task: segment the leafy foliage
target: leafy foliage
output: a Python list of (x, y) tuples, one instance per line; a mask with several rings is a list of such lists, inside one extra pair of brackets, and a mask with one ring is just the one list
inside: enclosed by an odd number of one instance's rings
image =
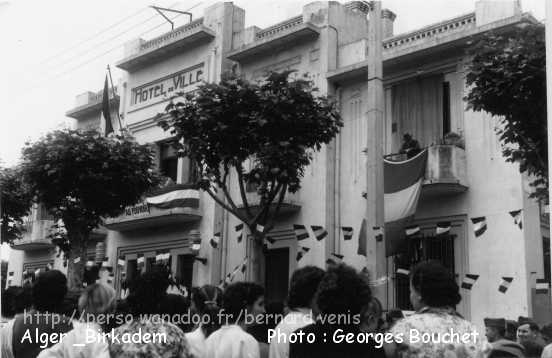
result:
[(21, 169), (18, 167), (13, 168), (0, 168), (0, 184), (1, 206), (1, 231), (2, 242), (11, 242), (21, 236), (22, 232), (21, 228), (23, 223), (23, 218), (29, 214), (29, 210), (33, 201), (27, 186), (22, 179)]
[[(41, 203), (53, 216), (56, 223), (61, 219), (67, 237), (59, 233), (64, 231), (57, 226), (55, 242), (70, 257), (84, 257), (88, 239), (91, 231), (101, 223), (103, 217), (119, 215), (126, 206), (136, 203), (145, 191), (156, 183), (157, 178), (152, 169), (154, 165), (153, 154), (148, 146), (138, 144), (129, 137), (120, 136), (104, 137), (95, 131), (58, 130), (50, 133), (35, 143), (26, 145), (23, 151), (23, 175), (36, 202)], [(84, 270), (84, 258), (79, 265), (73, 264), (73, 260), (69, 260), (69, 281), (71, 287), (80, 287)]]
[[(166, 109), (168, 116), (160, 116), (159, 125), (175, 136), (180, 155), (188, 156), (197, 164), (201, 179), (199, 186), (206, 191), (220, 204), (253, 229), (258, 222), (265, 223), (277, 214), (277, 209), (269, 214), (269, 207), (278, 195), (278, 209), (287, 191), (296, 192), (300, 187), (300, 182), (306, 168), (312, 160), (313, 151), (319, 151), (323, 144), (329, 143), (339, 131), (342, 121), (333, 103), (325, 97), (312, 95), (316, 90), (307, 77), (290, 80), (290, 71), (280, 73), (271, 73), (262, 83), (254, 84), (233, 74), (226, 75), (219, 84), (202, 84), (195, 93), (189, 93), (173, 99)], [(235, 204), (226, 185), (232, 169), (236, 173), (246, 213), (242, 213)], [(261, 199), (261, 211), (255, 214), (249, 210), (244, 188), (247, 184), (256, 186)], [(222, 188), (228, 202), (228, 206), (215, 195), (213, 185)], [(252, 160), (252, 170), (246, 169), (244, 163)]]
[(509, 162), (519, 162), (521, 172), (526, 173), (534, 178), (531, 184), (535, 190), (532, 196), (547, 200), (548, 194), (548, 166), (547, 143), (545, 47), (545, 34), (543, 25), (539, 24), (516, 29), (513, 33), (503, 34), (489, 34), (471, 48), (469, 54), (473, 57), (466, 79), (471, 88), (466, 98), (470, 109), (477, 111), (485, 111), (497, 116), (501, 116), (501, 128), (497, 129), (503, 148), (503, 154)]

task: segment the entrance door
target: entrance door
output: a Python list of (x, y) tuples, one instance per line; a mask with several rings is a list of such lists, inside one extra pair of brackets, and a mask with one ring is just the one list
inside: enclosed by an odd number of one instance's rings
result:
[(288, 294), (289, 274), (289, 248), (279, 248), (275, 249), (267, 250), (265, 257), (265, 302), (284, 302)]
[(181, 254), (177, 256), (176, 269), (175, 275), (175, 279), (177, 283), (185, 285), (189, 290), (192, 286), (193, 274), (194, 256), (187, 254)]

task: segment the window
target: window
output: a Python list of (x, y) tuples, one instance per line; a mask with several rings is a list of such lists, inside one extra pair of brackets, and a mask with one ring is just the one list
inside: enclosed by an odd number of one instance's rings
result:
[(172, 179), (176, 184), (177, 180), (178, 160), (175, 149), (168, 143), (162, 143), (158, 146), (160, 146), (160, 170), (161, 174)]
[(288, 294), (289, 260), (289, 248), (280, 248), (268, 250), (265, 256), (265, 285), (266, 289), (265, 296), (267, 302), (284, 302)]
[(448, 82), (443, 82), (443, 136), (451, 132), (451, 120), (450, 97), (450, 83)]
[(134, 279), (139, 275), (137, 263), (137, 259), (131, 259), (133, 260), (128, 260), (126, 266), (126, 278), (127, 282), (131, 282)]
[[(410, 238), (406, 241), (408, 245), (406, 252), (395, 257), (395, 264), (396, 268), (409, 268), (422, 261), (429, 260), (435, 260), (439, 261), (455, 275), (454, 248), (454, 243), (455, 235), (442, 235), (438, 236), (428, 235), (421, 235), (418, 237)], [(410, 295), (409, 278), (405, 275), (397, 275), (395, 283), (396, 303), (397, 307), (404, 310), (413, 310), (410, 301)]]
[(551, 265), (550, 246), (550, 238), (544, 236), (542, 237), (543, 253), (544, 274), (544, 278), (545, 278), (547, 282), (550, 282), (551, 276), (551, 268), (550, 263)]
[(193, 276), (194, 255), (177, 255), (177, 264), (175, 278), (177, 283), (182, 284), (191, 289)]

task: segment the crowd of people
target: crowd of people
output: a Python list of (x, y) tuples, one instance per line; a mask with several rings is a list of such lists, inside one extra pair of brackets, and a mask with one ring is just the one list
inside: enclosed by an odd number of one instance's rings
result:
[(52, 270), (41, 273), (31, 287), (10, 287), (2, 293), (2, 316), (9, 319), (1, 329), (1, 357), (30, 358), (71, 357), (88, 358), (158, 357), (231, 358), (376, 357), (440, 357), (444, 358), (483, 357), (535, 357), (552, 358), (552, 324), (541, 327), (525, 316), (513, 321), (502, 318), (485, 318), (486, 333), (479, 334), (475, 325), (462, 317), (455, 309), (461, 299), (459, 288), (450, 272), (437, 262), (428, 261), (416, 265), (410, 272), (410, 299), (414, 312), (405, 317), (400, 309), (388, 310), (385, 315), (382, 305), (372, 294), (367, 276), (344, 264), (330, 266), (325, 270), (309, 265), (293, 272), (285, 305), (270, 302), (265, 305), (263, 286), (249, 282), (235, 282), (223, 288), (211, 285), (193, 288), (188, 296), (171, 292), (168, 272), (160, 267), (142, 274), (130, 283), (128, 296), (123, 300), (117, 300), (115, 290), (109, 285), (100, 282), (89, 285), (78, 297), (68, 294), (66, 276), (58, 270)]

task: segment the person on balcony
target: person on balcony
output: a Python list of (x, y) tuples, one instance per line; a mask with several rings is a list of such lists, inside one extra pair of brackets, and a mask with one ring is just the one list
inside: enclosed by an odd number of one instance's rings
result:
[(408, 159), (409, 159), (415, 156), (422, 151), (419, 144), (417, 140), (413, 139), (412, 137), (409, 133), (405, 133), (403, 137), (403, 143), (401, 147), (400, 152), (402, 154), (406, 154)]

